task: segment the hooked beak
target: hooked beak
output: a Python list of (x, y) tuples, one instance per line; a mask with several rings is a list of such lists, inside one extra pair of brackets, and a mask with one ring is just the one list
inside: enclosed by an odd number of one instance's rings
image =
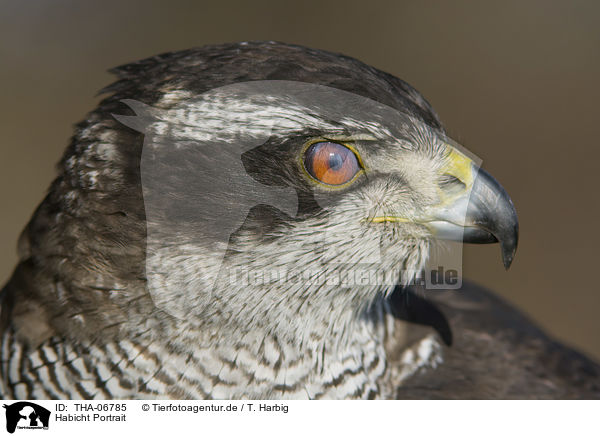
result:
[[(475, 177), (471, 190), (445, 207), (437, 211), (434, 221), (425, 223), (439, 239), (462, 240), (463, 242), (480, 244), (500, 242), (503, 261), (506, 270), (510, 267), (515, 254), (518, 242), (518, 218), (513, 204), (507, 193), (497, 181), (487, 172), (479, 168)], [(461, 214), (464, 218), (461, 221)]]
[(518, 242), (518, 220), (514, 206), (508, 194), (498, 182), (488, 173), (482, 169), (475, 166), (472, 161), (457, 151), (452, 151), (450, 158), (450, 163), (445, 173), (455, 177), (465, 185), (465, 189), (452, 197), (445, 204), (430, 211), (431, 220), (425, 223), (436, 237), (441, 239), (456, 240), (471, 243), (489, 243), (500, 242), (503, 261), (506, 270), (510, 267), (515, 254)]
[(440, 170), (440, 176), (453, 181), (451, 188), (440, 187), (440, 201), (423, 212), (421, 217), (411, 218), (392, 216), (381, 216), (373, 218), (372, 222), (412, 222), (426, 226), (436, 238), (482, 244), (500, 242), (504, 267), (508, 270), (513, 260), (518, 242), (518, 219), (513, 203), (505, 190), (490, 174), (475, 165), (472, 160), (450, 145), (446, 163)]

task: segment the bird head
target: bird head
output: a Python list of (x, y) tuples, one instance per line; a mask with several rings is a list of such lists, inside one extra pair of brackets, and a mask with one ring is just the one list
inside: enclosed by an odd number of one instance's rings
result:
[[(55, 186), (55, 200), (73, 211), (69, 216), (88, 216), (87, 239), (72, 240), (74, 250), (85, 255), (69, 260), (84, 279), (77, 279), (78, 286), (109, 281), (115, 295), (97, 298), (120, 308), (121, 324), (147, 325), (148, 312), (156, 319), (174, 317), (181, 335), (181, 322), (193, 329), (219, 331), (221, 335), (264, 331), (304, 342), (316, 331), (344, 332), (375, 298), (383, 298), (397, 283), (408, 285), (424, 267), (433, 241), (444, 239), (479, 243), (500, 242), (505, 267), (510, 266), (516, 249), (518, 228), (515, 210), (506, 192), (467, 152), (449, 140), (429, 104), (409, 84), (348, 57), (277, 43), (248, 43), (186, 51), (150, 59), (115, 69), (121, 80), (107, 89), (111, 93), (80, 127), (62, 163), (64, 171)], [(62, 217), (63, 235), (82, 223)], [(124, 260), (118, 249), (132, 245), (138, 247), (122, 249), (130, 255)], [(355, 271), (366, 271), (367, 277), (362, 283)], [(110, 312), (95, 315), (108, 320)], [(380, 280), (392, 271), (392, 280)], [(137, 290), (140, 283), (149, 296)]]

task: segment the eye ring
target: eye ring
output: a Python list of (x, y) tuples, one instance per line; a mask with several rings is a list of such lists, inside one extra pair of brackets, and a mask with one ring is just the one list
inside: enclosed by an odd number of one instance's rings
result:
[(325, 140), (321, 140), (309, 144), (305, 149), (302, 160), (304, 169), (311, 178), (321, 184), (331, 188), (338, 188), (346, 186), (354, 180), (363, 170), (360, 159), (356, 152), (350, 146), (336, 142)]

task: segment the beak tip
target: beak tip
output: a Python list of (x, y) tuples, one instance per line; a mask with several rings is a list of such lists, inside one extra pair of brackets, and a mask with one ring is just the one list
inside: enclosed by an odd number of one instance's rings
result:
[(471, 213), (474, 222), (493, 236), (495, 240), (500, 242), (502, 258), (505, 269), (509, 269), (513, 261), (517, 248), (519, 236), (519, 226), (517, 214), (512, 200), (502, 186), (487, 172), (479, 168), (471, 191), (467, 213)]
[(513, 262), (517, 247), (517, 240), (515, 239), (513, 243), (501, 243), (502, 257), (505, 270), (508, 270)]

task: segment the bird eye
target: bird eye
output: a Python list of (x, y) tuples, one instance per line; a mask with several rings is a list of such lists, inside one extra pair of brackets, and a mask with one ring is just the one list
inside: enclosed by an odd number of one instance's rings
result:
[(356, 154), (346, 146), (332, 142), (318, 142), (310, 146), (306, 151), (304, 159), (304, 164), (305, 168), (310, 175), (323, 184), (332, 185), (341, 185), (351, 181), (361, 169)]

